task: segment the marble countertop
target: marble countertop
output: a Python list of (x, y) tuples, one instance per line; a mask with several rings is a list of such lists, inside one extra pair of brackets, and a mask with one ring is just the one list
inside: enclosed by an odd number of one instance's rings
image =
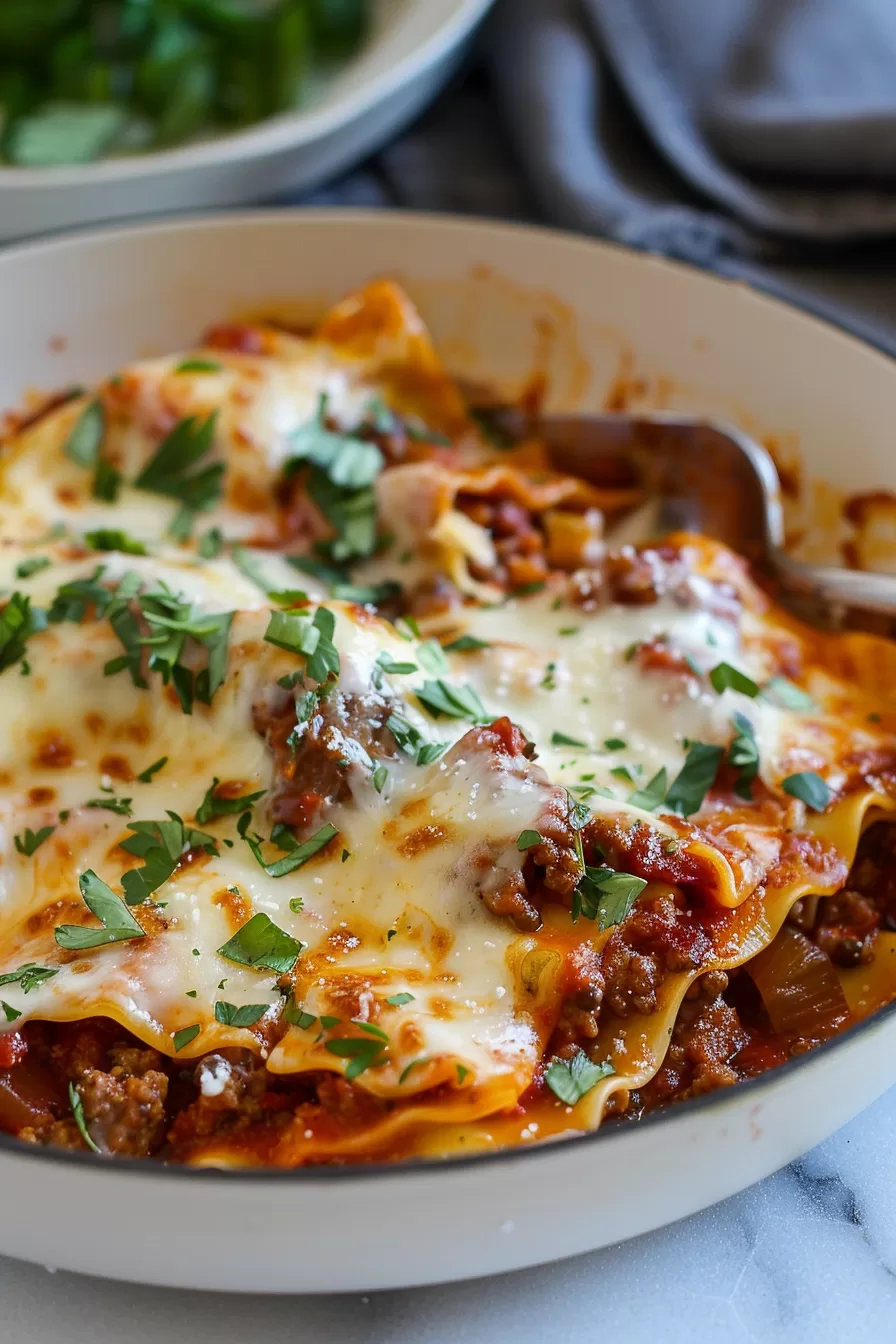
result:
[(154, 1344), (186, 1340), (193, 1344), (318, 1344), (500, 1344), (512, 1340), (567, 1344), (624, 1338), (626, 1344), (695, 1344), (724, 1337), (725, 1344), (892, 1344), (896, 1331), (896, 1087), (871, 1108), (805, 1158), (731, 1200), (663, 1230), (619, 1246), (554, 1265), (464, 1284), (340, 1297), (232, 1297), (111, 1284), (0, 1259), (0, 1336), (6, 1344)]

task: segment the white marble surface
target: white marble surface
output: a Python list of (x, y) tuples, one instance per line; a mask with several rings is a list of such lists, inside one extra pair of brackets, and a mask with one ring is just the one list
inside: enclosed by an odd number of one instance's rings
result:
[[(466, 1284), (338, 1298), (236, 1298), (108, 1284), (0, 1259), (0, 1339), (5, 1344), (155, 1344), (186, 1340), (191, 1344), (429, 1344), (500, 1344), (512, 1340), (567, 1344), (624, 1339), (625, 1344), (698, 1344), (723, 1338), (726, 1344), (893, 1344), (896, 1327), (896, 1088), (811, 1155), (732, 1200), (659, 1232), (610, 1249), (555, 1265)], [(302, 1228), (296, 1227), (296, 1256), (301, 1256)]]

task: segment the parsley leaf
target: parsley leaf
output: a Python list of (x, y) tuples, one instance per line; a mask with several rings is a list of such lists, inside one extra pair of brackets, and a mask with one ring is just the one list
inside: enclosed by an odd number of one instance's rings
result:
[(375, 443), (330, 429), (326, 427), (327, 399), (325, 394), (320, 400), (316, 418), (299, 427), (289, 437), (291, 456), (286, 465), (287, 475), (305, 462), (312, 464), (324, 472), (333, 484), (345, 490), (357, 490), (371, 485), (386, 464), (383, 455)]
[(219, 1001), (215, 1002), (215, 1020), (222, 1025), (240, 1028), (248, 1028), (255, 1024), (268, 1010), (271, 1005), (267, 1004), (251, 1004), (238, 1006), (228, 1002)]
[(139, 905), (172, 876), (185, 854), (192, 849), (203, 849), (207, 854), (218, 855), (218, 847), (213, 837), (203, 832), (187, 827), (176, 813), (167, 810), (168, 820), (158, 820), (130, 822), (127, 828), (134, 833), (120, 842), (120, 848), (144, 860), (143, 867), (126, 871), (121, 880), (128, 906)]
[(313, 617), (305, 613), (277, 611), (272, 612), (264, 638), (269, 643), (305, 658), (307, 676), (319, 683), (325, 682), (331, 674), (337, 676), (340, 669), (339, 653), (332, 641), (335, 625), (335, 616), (328, 609), (320, 607)]
[(24, 656), (28, 639), (46, 627), (46, 616), (42, 609), (32, 607), (30, 598), (16, 590), (0, 612), (0, 672), (20, 662)]
[(266, 863), (262, 849), (262, 837), (256, 834), (250, 834), (248, 829), (252, 813), (246, 812), (240, 817), (237, 828), (240, 835), (249, 846), (260, 867), (272, 878), (281, 878), (302, 866), (327, 845), (338, 832), (334, 826), (326, 824), (303, 843), (298, 843), (286, 827), (276, 827), (270, 839), (285, 853), (284, 857), (271, 863)]
[(200, 557), (204, 559), (215, 559), (220, 554), (223, 544), (223, 535), (218, 527), (212, 528), (200, 538), (197, 549)]
[(173, 1037), (172, 1036), (175, 1052), (178, 1053), (188, 1045), (200, 1034), (201, 1028), (200, 1024), (194, 1024), (174, 1032)]
[(647, 885), (645, 880), (636, 876), (604, 867), (586, 867), (573, 894), (572, 909), (573, 923), (581, 915), (596, 922), (598, 929), (604, 930), (620, 923), (629, 915), (637, 898)]
[(23, 833), (14, 835), (14, 844), (17, 851), (25, 857), (31, 857), (40, 846), (57, 828), (53, 825), (41, 827), (37, 833), (26, 827)]
[(759, 693), (759, 686), (750, 678), (735, 667), (726, 662), (720, 662), (709, 673), (709, 680), (714, 690), (720, 694), (726, 689), (732, 689), (754, 699)]
[(517, 849), (520, 851), (525, 851), (543, 843), (543, 838), (539, 831), (532, 829), (522, 830), (517, 839)]
[(218, 954), (235, 963), (251, 967), (270, 970), (279, 976), (289, 973), (295, 965), (301, 950), (301, 944), (273, 923), (266, 913), (257, 913), (227, 942), (218, 950)]
[(15, 571), (16, 577), (21, 579), (25, 579), (51, 566), (52, 562), (48, 556), (44, 555), (35, 556), (27, 558), (18, 564)]
[(724, 748), (694, 741), (690, 746), (684, 765), (668, 790), (665, 803), (670, 810), (686, 817), (690, 816), (700, 808), (708, 791), (713, 785), (724, 755)]
[(628, 800), (629, 805), (640, 808), (645, 811), (654, 811), (661, 806), (665, 798), (667, 786), (667, 772), (663, 766), (648, 782), (645, 786), (631, 794)]
[(835, 795), (818, 772), (804, 771), (789, 776), (781, 781), (781, 787), (787, 793), (801, 800), (813, 811), (824, 812)]
[(428, 743), (419, 731), (404, 717), (393, 711), (387, 721), (386, 726), (391, 732), (399, 748), (416, 761), (417, 765), (422, 766), (430, 764), (439, 758), (447, 748), (447, 743)]
[(398, 1007), (403, 1006), (410, 1002), (415, 1001), (415, 996), (408, 992), (402, 992), (387, 997), (386, 1002), (391, 1005)]
[(197, 822), (204, 825), (218, 816), (242, 812), (249, 808), (265, 794), (266, 789), (237, 797), (223, 797), (215, 792), (221, 781), (215, 776), (195, 814)]
[(169, 758), (164, 756), (153, 763), (135, 777), (140, 782), (149, 784), (153, 776), (161, 770), (167, 763)]
[(24, 995), (58, 974), (58, 968), (43, 968), (34, 963), (26, 963), (15, 971), (6, 973), (0, 975), (0, 987), (18, 983)]
[(348, 1059), (349, 1063), (345, 1070), (344, 1076), (347, 1081), (351, 1081), (369, 1068), (386, 1061), (384, 1057), (386, 1046), (382, 1039), (365, 1039), (357, 1037), (348, 1037), (327, 1041), (324, 1049), (338, 1057)]
[(79, 1092), (74, 1082), (69, 1081), (68, 1092), (70, 1108), (77, 1127), (87, 1147), (96, 1154), (101, 1154), (101, 1150), (88, 1132), (83, 1111), (83, 1103)]
[(121, 529), (103, 528), (84, 533), (84, 542), (95, 551), (102, 552), (119, 552), (132, 555), (145, 556), (149, 553), (143, 543), (131, 537)]
[(417, 654), (419, 662), (423, 670), (437, 677), (450, 675), (450, 665), (440, 644), (434, 639), (429, 639), (418, 646)]
[(790, 711), (798, 713), (811, 713), (817, 711), (819, 706), (812, 696), (788, 679), (782, 676), (777, 676), (770, 679), (763, 688), (763, 697)]
[(594, 1063), (583, 1050), (579, 1049), (576, 1055), (569, 1061), (557, 1057), (553, 1058), (543, 1074), (545, 1082), (558, 1099), (568, 1105), (573, 1106), (597, 1085), (602, 1079), (616, 1073), (613, 1065), (608, 1061), (598, 1064)]
[(216, 463), (202, 468), (191, 475), (191, 471), (212, 449), (217, 418), (217, 410), (203, 420), (191, 416), (181, 420), (159, 446), (134, 483), (135, 487), (174, 498), (181, 506), (171, 529), (182, 541), (188, 536), (194, 513), (212, 508), (220, 500), (225, 469), (224, 463)]
[(93, 870), (88, 870), (79, 877), (80, 893), (89, 910), (99, 919), (103, 927), (99, 930), (77, 926), (66, 925), (57, 927), (55, 931), (55, 939), (58, 945), (68, 950), (84, 950), (146, 936), (145, 931), (130, 913), (123, 901), (97, 875)]
[(221, 371), (222, 367), (219, 363), (208, 359), (196, 357), (191, 357), (185, 359), (178, 364), (173, 371), (175, 374), (198, 373), (216, 373)]
[(490, 723), (491, 719), (474, 689), (469, 686), (456, 687), (443, 680), (427, 681), (414, 690), (417, 697), (430, 711), (437, 718), (443, 715), (447, 717), (466, 719), (478, 724)]
[(98, 400), (94, 400), (89, 403), (75, 422), (63, 445), (63, 452), (69, 460), (84, 468), (95, 467), (105, 434), (105, 413), (102, 403)]
[(551, 745), (555, 747), (569, 747), (587, 750), (587, 745), (583, 742), (573, 738), (561, 732), (553, 731), (551, 738)]
[(735, 789), (736, 795), (748, 802), (752, 800), (751, 784), (758, 774), (760, 761), (758, 745), (752, 723), (743, 714), (737, 713), (732, 718), (737, 731), (728, 749), (728, 761), (739, 773)]
[(87, 808), (107, 810), (122, 816), (131, 816), (131, 810), (132, 798), (114, 798), (110, 797), (88, 800), (85, 805)]
[(339, 563), (368, 556), (374, 551), (377, 541), (377, 522), (376, 499), (373, 489), (368, 487), (353, 491), (347, 491), (332, 483), (322, 471), (313, 468), (308, 486), (309, 495), (336, 533), (336, 538), (327, 544), (332, 559)]
[(445, 651), (454, 653), (478, 651), (490, 647), (489, 643), (469, 634), (465, 634), (444, 646)]

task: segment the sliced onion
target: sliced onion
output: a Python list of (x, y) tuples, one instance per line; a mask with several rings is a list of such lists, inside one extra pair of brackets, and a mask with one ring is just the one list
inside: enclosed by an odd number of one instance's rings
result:
[(831, 1035), (844, 1025), (849, 1016), (849, 1008), (837, 974), (828, 957), (803, 934), (789, 926), (784, 926), (770, 947), (745, 965), (761, 996), (774, 1030), (781, 1035), (817, 1039)]

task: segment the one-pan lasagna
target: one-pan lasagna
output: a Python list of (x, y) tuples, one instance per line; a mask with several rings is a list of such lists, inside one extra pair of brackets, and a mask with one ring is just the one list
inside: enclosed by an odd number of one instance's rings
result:
[(896, 833), (888, 820), (896, 804), (896, 650), (880, 639), (810, 630), (772, 603), (737, 555), (697, 534), (613, 548), (613, 526), (639, 499), (630, 487), (600, 488), (555, 469), (543, 443), (500, 443), (465, 407), (407, 299), (387, 282), (344, 300), (310, 336), (263, 324), (217, 325), (196, 350), (134, 364), (10, 424), (0, 459), (0, 693), (0, 1127), (24, 1142), (199, 1165), (284, 1168), (470, 1152), (586, 1131), (752, 1077), (824, 1040), (896, 995)]

